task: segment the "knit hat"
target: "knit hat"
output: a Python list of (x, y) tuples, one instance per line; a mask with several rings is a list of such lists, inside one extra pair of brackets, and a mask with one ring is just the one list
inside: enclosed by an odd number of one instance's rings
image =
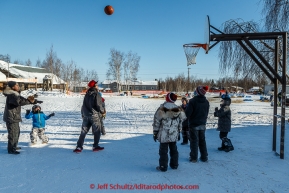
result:
[(36, 108), (40, 108), (41, 111), (41, 107), (39, 105), (35, 105), (32, 107), (32, 111), (35, 111)]
[(95, 87), (95, 86), (98, 82), (99, 81), (92, 80), (88, 83), (88, 87), (93, 88), (91, 87)]
[(208, 90), (208, 86), (198, 86), (196, 90), (197, 94), (200, 95), (205, 95)]
[(166, 96), (166, 101), (169, 102), (174, 103), (177, 99), (177, 95), (173, 93), (168, 93)]
[(16, 84), (16, 82), (14, 81), (9, 81), (8, 84), (9, 87), (11, 88), (15, 86)]

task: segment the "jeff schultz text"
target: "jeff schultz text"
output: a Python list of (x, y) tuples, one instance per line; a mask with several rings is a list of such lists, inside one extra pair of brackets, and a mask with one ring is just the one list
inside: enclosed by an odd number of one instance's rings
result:
[(94, 188), (101, 190), (109, 189), (112, 190), (118, 190), (122, 189), (129, 190), (136, 190), (134, 189), (143, 190), (149, 190), (153, 189), (160, 190), (167, 190), (186, 189), (191, 190), (195, 189), (199, 189), (199, 186), (197, 185), (179, 185), (173, 184), (175, 185), (161, 184), (154, 185), (142, 184), (110, 184), (107, 183), (103, 184), (98, 184), (98, 186)]

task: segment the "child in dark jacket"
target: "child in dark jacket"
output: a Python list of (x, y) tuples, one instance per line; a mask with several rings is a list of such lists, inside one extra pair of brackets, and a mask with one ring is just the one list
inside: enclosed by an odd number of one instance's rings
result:
[(222, 141), (221, 147), (218, 148), (218, 150), (228, 152), (234, 150), (234, 148), (232, 144), (230, 139), (227, 138), (228, 132), (232, 131), (231, 130), (231, 112), (230, 108), (231, 100), (230, 96), (226, 93), (221, 96), (222, 100), (221, 101), (220, 108), (219, 110), (217, 106), (215, 109), (214, 116), (217, 117), (218, 117), (218, 127), (217, 131), (221, 131), (220, 132), (219, 136)]
[[(188, 144), (189, 138), (188, 120), (186, 118), (182, 123), (182, 133), (183, 143), (182, 141), (181, 145), (185, 145)], [(181, 109), (182, 107), (183, 111), (185, 111), (188, 104), (188, 99), (185, 97), (184, 96), (181, 100), (182, 102)]]
[(40, 139), (41, 139), (43, 144), (46, 144), (49, 140), (49, 139), (45, 134), (45, 128), (46, 120), (55, 115), (55, 113), (53, 113), (47, 116), (41, 111), (41, 107), (38, 105), (34, 105), (32, 108), (32, 113), (30, 110), (26, 110), (26, 113), (25, 118), (28, 119), (32, 118), (33, 124), (32, 122), (33, 126), (31, 133), (30, 132), (30, 137), (32, 145), (33, 145), (37, 143), (37, 134)]

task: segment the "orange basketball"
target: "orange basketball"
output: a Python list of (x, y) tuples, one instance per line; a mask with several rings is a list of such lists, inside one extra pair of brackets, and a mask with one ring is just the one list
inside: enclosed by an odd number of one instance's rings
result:
[(112, 15), (114, 11), (113, 7), (110, 5), (108, 5), (104, 8), (104, 12), (108, 15)]

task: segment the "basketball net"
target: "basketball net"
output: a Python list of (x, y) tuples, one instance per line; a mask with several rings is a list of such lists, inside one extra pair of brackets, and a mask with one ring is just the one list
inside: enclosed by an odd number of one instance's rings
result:
[(196, 57), (201, 47), (205, 49), (206, 44), (202, 44), (192, 43), (190, 44), (184, 44), (183, 46), (184, 50), (187, 60), (187, 66), (191, 65), (196, 64)]

